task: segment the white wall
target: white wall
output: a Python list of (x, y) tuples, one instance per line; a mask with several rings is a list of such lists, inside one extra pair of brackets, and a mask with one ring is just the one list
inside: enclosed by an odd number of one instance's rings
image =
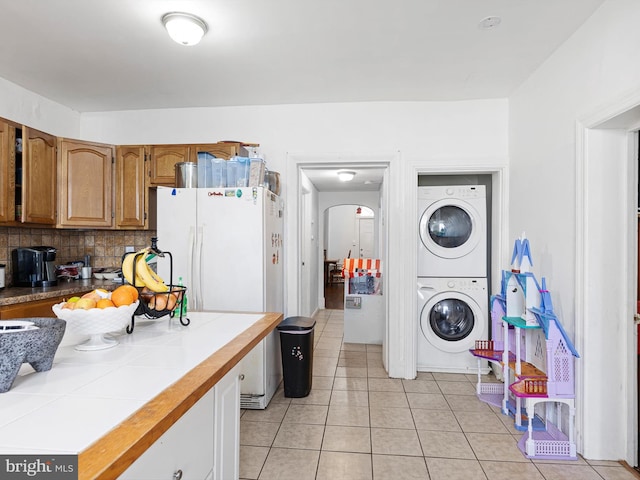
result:
[(326, 210), (326, 219), (325, 226), (327, 241), (326, 245), (328, 258), (333, 259), (341, 259), (347, 257), (348, 252), (353, 253), (354, 244), (356, 237), (355, 205), (339, 205)]
[[(237, 140), (260, 143), (269, 168), (285, 173), (286, 153), (347, 153), (402, 152), (406, 159), (447, 158), (454, 162), (459, 159), (506, 154), (506, 100), (480, 100), (464, 102), (397, 102), (262, 106), (133, 111), (82, 114), (82, 135), (84, 139), (117, 144), (211, 142), (222, 140)], [(283, 178), (284, 189), (287, 185), (287, 179)]]
[[(325, 211), (325, 236), (326, 240), (324, 245), (327, 251), (327, 258), (332, 259), (342, 259), (346, 257), (350, 254), (351, 259), (360, 257), (359, 232), (359, 222), (360, 218), (365, 218), (356, 213), (356, 208), (363, 204), (354, 203), (356, 204), (340, 205), (329, 208)], [(377, 220), (374, 215), (369, 217), (373, 223), (374, 229), (372, 237), (372, 247), (377, 251), (379, 233)]]
[[(532, 75), (509, 99), (510, 135), (510, 235), (512, 239), (525, 230), (533, 248), (534, 270), (538, 276), (545, 276), (554, 302), (555, 310), (582, 355), (577, 365), (582, 378), (578, 392), (578, 448), (588, 459), (624, 459), (634, 464), (628, 441), (635, 420), (629, 416), (629, 354), (624, 332), (629, 332), (631, 318), (624, 318), (626, 281), (629, 268), (628, 244), (635, 245), (635, 238), (626, 238), (626, 169), (623, 149), (626, 140), (609, 135), (589, 135), (592, 148), (597, 141), (600, 151), (595, 162), (582, 165), (583, 159), (576, 151), (577, 122), (610, 104), (619, 102), (640, 88), (640, 62), (636, 61), (640, 35), (640, 3), (636, 0), (611, 0), (604, 3), (585, 24)], [(584, 279), (575, 275), (586, 267), (575, 263), (583, 245), (588, 245), (584, 257), (590, 263), (588, 271), (594, 274)], [(582, 218), (587, 218), (588, 239), (577, 238), (576, 231), (582, 232)], [(589, 190), (585, 199), (582, 175)], [(584, 280), (585, 291), (575, 290)], [(586, 306), (575, 304), (584, 297)], [(576, 311), (582, 312), (581, 318), (576, 318)]]
[(58, 136), (62, 136), (70, 138), (79, 138), (81, 117), (80, 113), (54, 102), (5, 80), (0, 77), (0, 117)]

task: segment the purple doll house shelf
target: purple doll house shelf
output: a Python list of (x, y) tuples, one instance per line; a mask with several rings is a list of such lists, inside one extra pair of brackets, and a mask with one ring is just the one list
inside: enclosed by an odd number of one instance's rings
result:
[[(512, 270), (502, 272), (501, 291), (491, 299), (492, 338), (488, 340), (478, 340), (470, 353), (479, 359), (478, 377), (476, 392), (480, 400), (500, 408), (503, 414), (513, 416), (515, 428), (525, 432), (517, 445), (527, 458), (577, 460), (574, 428), (575, 422), (575, 359), (580, 358), (571, 341), (554, 312), (550, 294), (543, 277), (541, 286), (530, 270), (532, 264), (529, 242), (524, 235), (515, 242), (512, 260)], [(482, 360), (488, 360), (497, 366), (504, 382), (483, 383), (480, 367)]]

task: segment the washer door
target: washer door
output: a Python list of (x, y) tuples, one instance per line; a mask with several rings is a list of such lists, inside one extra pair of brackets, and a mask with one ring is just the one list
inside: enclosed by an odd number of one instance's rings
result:
[(483, 313), (477, 303), (469, 296), (461, 292), (449, 291), (438, 293), (429, 298), (420, 312), (420, 325), (423, 335), (434, 347), (446, 352), (462, 352), (474, 346), (475, 340), (480, 339), (483, 329)]
[(481, 224), (482, 220), (477, 210), (467, 203), (461, 200), (447, 198), (435, 202), (426, 208), (422, 214), (419, 223), (419, 230), (421, 242), (431, 253), (439, 257), (450, 259), (459, 258), (468, 254), (476, 248), (481, 239)]

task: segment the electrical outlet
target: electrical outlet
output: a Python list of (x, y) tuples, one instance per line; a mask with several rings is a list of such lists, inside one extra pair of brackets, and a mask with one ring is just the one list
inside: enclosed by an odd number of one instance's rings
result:
[(134, 246), (125, 246), (125, 253), (127, 253), (134, 252), (135, 250)]

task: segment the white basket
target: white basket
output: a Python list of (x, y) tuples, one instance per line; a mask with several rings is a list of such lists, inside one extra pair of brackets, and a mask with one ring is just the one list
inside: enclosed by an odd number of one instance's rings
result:
[(130, 305), (117, 307), (98, 308), (94, 308), (87, 310), (80, 309), (76, 310), (62, 308), (63, 303), (53, 305), (52, 310), (57, 317), (66, 320), (67, 324), (67, 329), (69, 332), (81, 335), (89, 335), (91, 338), (87, 341), (75, 347), (79, 350), (98, 350), (111, 347), (117, 345), (117, 341), (111, 338), (106, 338), (102, 335), (112, 332), (118, 332), (130, 324), (132, 317), (140, 301), (136, 301)]

